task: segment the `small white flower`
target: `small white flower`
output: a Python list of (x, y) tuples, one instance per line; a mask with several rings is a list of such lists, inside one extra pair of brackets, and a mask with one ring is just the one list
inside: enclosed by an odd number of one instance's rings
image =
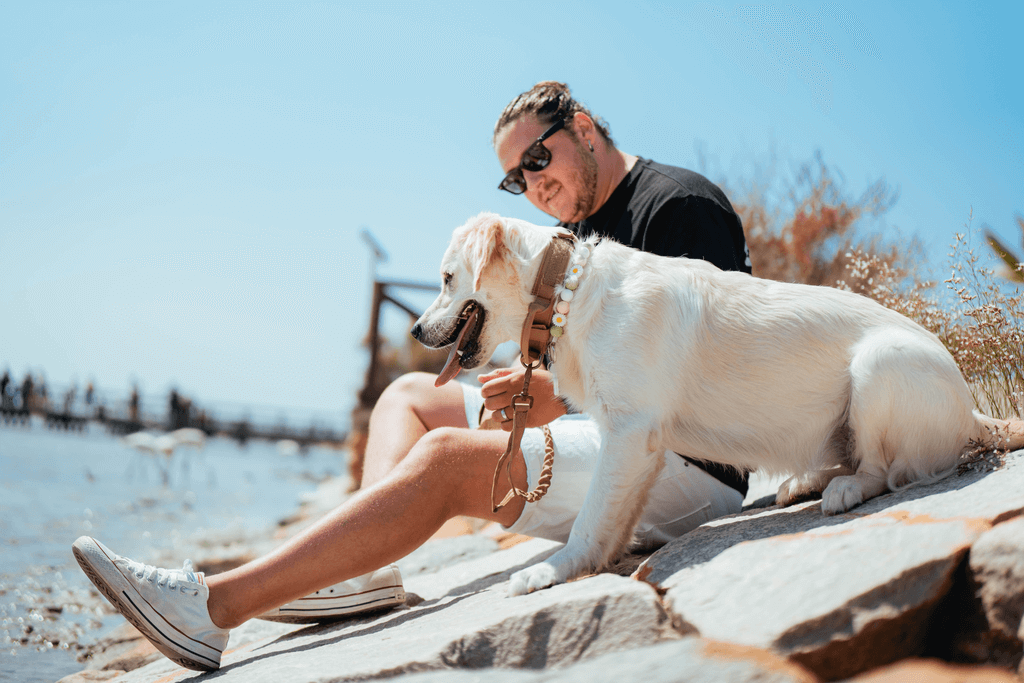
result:
[(552, 319), (552, 324), (562, 328), (566, 323), (567, 319), (565, 315), (561, 314), (555, 314)]

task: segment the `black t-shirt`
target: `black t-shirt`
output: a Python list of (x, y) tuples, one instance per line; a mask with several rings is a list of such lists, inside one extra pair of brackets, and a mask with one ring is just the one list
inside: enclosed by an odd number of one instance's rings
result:
[(581, 237), (597, 234), (644, 251), (664, 256), (682, 256), (707, 260), (723, 270), (734, 270), (750, 273), (751, 268), (741, 222), (724, 193), (704, 176), (685, 169), (665, 165), (640, 158), (601, 208), (591, 216), (577, 223), (561, 224)]
[[(577, 223), (560, 223), (582, 238), (596, 234), (650, 253), (673, 257), (681, 256), (706, 260), (723, 270), (733, 270), (751, 273), (751, 264), (740, 220), (722, 190), (698, 173), (640, 158), (601, 208), (589, 217)], [(746, 495), (748, 488), (748, 476), (731, 467), (708, 462), (701, 462), (680, 454), (688, 462), (699, 467), (720, 481)]]

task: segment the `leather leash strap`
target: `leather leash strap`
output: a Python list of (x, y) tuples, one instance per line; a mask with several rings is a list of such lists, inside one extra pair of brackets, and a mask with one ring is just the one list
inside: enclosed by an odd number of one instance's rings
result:
[(576, 236), (568, 232), (559, 232), (554, 235), (550, 244), (546, 247), (532, 291), (534, 299), (529, 306), (522, 330), (520, 348), (524, 365), (540, 360), (546, 351), (550, 340), (549, 329), (556, 302), (555, 290), (564, 281)]
[[(560, 232), (555, 234), (543, 254), (539, 271), (532, 290), (533, 300), (528, 309), (521, 336), (521, 362), (526, 369), (522, 391), (512, 398), (512, 428), (507, 449), (498, 460), (493, 478), (491, 498), (494, 512), (500, 510), (515, 496), (523, 497), (527, 502), (535, 502), (545, 495), (550, 485), (554, 455), (553, 442), (549, 428), (544, 425), (545, 443), (545, 459), (536, 489), (529, 492), (520, 491), (512, 482), (511, 471), (511, 456), (519, 450), (523, 433), (526, 429), (528, 413), (533, 405), (533, 399), (528, 390), (533, 370), (540, 366), (550, 341), (549, 327), (556, 302), (555, 290), (563, 282), (575, 240), (573, 233)], [(511, 488), (500, 503), (494, 504), (500, 471), (503, 464)]]

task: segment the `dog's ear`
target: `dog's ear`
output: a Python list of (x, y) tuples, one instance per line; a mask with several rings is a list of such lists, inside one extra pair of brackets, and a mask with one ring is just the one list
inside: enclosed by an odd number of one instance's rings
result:
[(473, 276), (474, 280), (473, 291), (479, 291), (483, 273), (494, 264), (498, 264), (509, 258), (504, 222), (496, 214), (484, 217), (473, 227), (469, 238), (474, 267)]

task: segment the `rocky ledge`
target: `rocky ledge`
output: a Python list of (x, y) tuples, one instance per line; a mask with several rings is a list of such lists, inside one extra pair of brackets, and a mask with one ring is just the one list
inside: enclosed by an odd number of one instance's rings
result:
[[(738, 514), (715, 520), (648, 556), (628, 558), (618, 569), (636, 567), (630, 576), (606, 572), (518, 598), (506, 598), (507, 581), (514, 571), (552, 555), (558, 544), (533, 539), (507, 547), (482, 533), (432, 541), (401, 563), (410, 602), (399, 609), (330, 624), (293, 626), (253, 621), (233, 631), (221, 670), (206, 676), (227, 682), (334, 682), (393, 678), (411, 683), (477, 681), (692, 681), (1022, 681), (1024, 590), (1024, 450), (1006, 455), (999, 466), (982, 459), (941, 482), (881, 496), (846, 514), (825, 518), (817, 500), (782, 509), (773, 505), (773, 496), (762, 496)], [(116, 680), (120, 683), (183, 681), (203, 677), (125, 642), (120, 659), (112, 647), (105, 669), (93, 668), (63, 681)], [(748, 501), (775, 484), (762, 482)]]

